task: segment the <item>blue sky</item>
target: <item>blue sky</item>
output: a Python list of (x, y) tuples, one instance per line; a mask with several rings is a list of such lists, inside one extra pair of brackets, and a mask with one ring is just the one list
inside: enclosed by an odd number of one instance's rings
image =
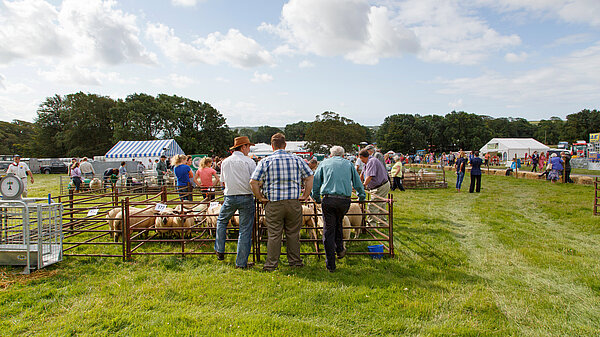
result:
[(445, 114), (455, 109), (498, 117), (521, 117), (534, 120), (562, 117), (586, 109), (600, 109), (600, 0), (291, 0), (287, 1), (265, 0), (125, 0), (121, 1), (79, 0), (0, 0), (0, 120), (22, 119), (33, 121), (38, 106), (46, 97), (81, 91), (122, 98), (132, 93), (174, 94), (210, 103), (226, 117), (230, 126), (284, 125), (302, 120), (309, 121), (324, 111), (333, 111), (366, 125), (380, 125), (386, 116), (397, 113)]

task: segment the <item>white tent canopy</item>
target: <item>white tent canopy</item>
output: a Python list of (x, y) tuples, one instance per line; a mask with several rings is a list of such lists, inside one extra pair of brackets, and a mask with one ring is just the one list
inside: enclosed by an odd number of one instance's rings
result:
[(135, 141), (120, 141), (115, 145), (106, 153), (105, 158), (106, 161), (120, 161), (124, 159), (134, 159), (158, 158), (162, 155), (170, 157), (176, 154), (185, 154), (175, 140), (171, 139), (167, 139), (165, 140)]
[(535, 151), (539, 153), (548, 151), (550, 148), (547, 146), (532, 138), (493, 138), (479, 150), (483, 154), (490, 152), (496, 152), (502, 161), (510, 160), (516, 156), (519, 158), (525, 158), (525, 154), (530, 155)]

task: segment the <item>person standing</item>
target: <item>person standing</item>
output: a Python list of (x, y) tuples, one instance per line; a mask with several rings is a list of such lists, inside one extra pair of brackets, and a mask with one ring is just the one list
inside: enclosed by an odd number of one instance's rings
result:
[(191, 200), (189, 190), (191, 186), (191, 181), (193, 178), (193, 174), (191, 168), (186, 164), (187, 160), (187, 156), (179, 154), (181, 155), (176, 155), (171, 158), (171, 164), (174, 168), (173, 170), (175, 174), (177, 181), (177, 188), (181, 200)]
[(7, 174), (11, 173), (20, 178), (23, 184), (23, 191), (22, 196), (27, 198), (27, 191), (28, 193), (27, 184), (27, 177), (29, 174), (31, 184), (35, 183), (34, 182), (34, 178), (32, 173), (29, 167), (26, 162), (21, 162), (21, 158), (20, 155), (14, 155), (14, 162), (10, 164), (6, 172)]
[(549, 160), (549, 166), (551, 166), (551, 170), (549, 174), (548, 175), (548, 179), (552, 181), (552, 183), (554, 183), (561, 178), (560, 177), (560, 176), (563, 169), (563, 164), (564, 162), (562, 158), (558, 157), (556, 153), (552, 153)]
[(153, 162), (152, 159), (149, 159), (147, 166), (147, 170), (153, 170), (154, 168)]
[(159, 162), (156, 164), (156, 168), (158, 185), (160, 186), (164, 185), (164, 176), (167, 172), (168, 167), (167, 169), (166, 156), (162, 155)]
[(374, 145), (368, 145), (368, 146), (364, 148), (368, 151), (369, 151), (369, 154), (377, 159), (383, 164), (384, 168), (386, 167), (385, 159), (383, 155), (376, 149)]
[(384, 209), (385, 209), (387, 202), (378, 200), (381, 198), (386, 199), (390, 189), (387, 171), (384, 165), (377, 159), (371, 155), (367, 149), (360, 151), (359, 158), (366, 164), (364, 172), (364, 185), (366, 190), (368, 190), (371, 195), (378, 196), (372, 198), (368, 206), (368, 213), (370, 213), (367, 218), (368, 225), (373, 227), (377, 225), (376, 215), (382, 214), (382, 211), (374, 206), (376, 205)]
[(392, 168), (390, 173), (392, 178), (392, 185), (391, 190), (393, 191), (396, 189), (400, 189), (401, 191), (405, 191), (405, 190), (402, 184), (403, 166), (401, 158), (399, 156), (395, 156), (394, 158), (395, 162), (394, 166)]
[(466, 157), (465, 152), (461, 150), (456, 161), (456, 172), (457, 176), (456, 187), (457, 192), (460, 192), (462, 184), (466, 171)]
[(95, 174), (95, 171), (91, 163), (89, 162), (87, 157), (83, 157), (79, 167), (80, 170), (82, 175), (87, 178), (93, 178)]
[[(219, 179), (216, 170), (212, 168), (212, 157), (203, 157), (200, 162), (198, 169), (194, 175), (194, 181), (196, 186), (200, 187), (203, 193), (203, 197), (208, 200), (214, 199), (214, 186), (218, 186), (220, 184)], [(213, 185), (213, 176), (216, 180)], [(240, 150), (236, 150), (236, 152), (240, 152)], [(249, 177), (248, 180), (249, 183)]]
[[(256, 145), (251, 143), (248, 137), (243, 136), (235, 138), (234, 145), (230, 149), (234, 151), (231, 156), (223, 160), (221, 167), (221, 173), (222, 181), (225, 186), (224, 193), (224, 201), (217, 219), (216, 239), (214, 248), (219, 260), (224, 260), (226, 232), (226, 228), (229, 221), (236, 211), (239, 211), (239, 230), (236, 261), (236, 268), (247, 268), (253, 266), (248, 261), (252, 243), (252, 235), (255, 212), (255, 208), (254, 199), (250, 182), (251, 176), (256, 167), (256, 162), (247, 156), (250, 151), (250, 147)], [(209, 156), (206, 158), (210, 163), (205, 162), (204, 165), (209, 165), (212, 161)]]
[(312, 190), (312, 197), (317, 203), (321, 203), (321, 197), (323, 197), (322, 202), (323, 222), (323, 242), (326, 254), (326, 259), (325, 264), (329, 272), (334, 272), (336, 268), (336, 256), (340, 259), (345, 256), (346, 250), (343, 244), (343, 219), (350, 207), (352, 188), (356, 190), (360, 201), (364, 201), (366, 194), (359, 176), (351, 163), (343, 158), (344, 154), (344, 149), (340, 146), (333, 146), (330, 150), (331, 157), (323, 161), (319, 166), (315, 172)]
[(537, 151), (534, 151), (532, 155), (531, 156), (532, 168), (531, 172), (537, 172), (537, 170), (538, 164), (540, 159), (538, 153), (537, 155)]
[(572, 179), (570, 178), (571, 170), (571, 165), (570, 163), (571, 159), (571, 155), (568, 153), (566, 152), (562, 154), (562, 156), (564, 163), (564, 182), (569, 183), (574, 183)]
[(126, 162), (124, 161), (122, 162), (121, 163), (119, 169), (119, 176), (127, 176)]
[(79, 163), (76, 162), (72, 167), (71, 171), (71, 175), (72, 181), (75, 187), (75, 192), (80, 192), (82, 179), (82, 173), (79, 167)]
[[(289, 265), (300, 267), (304, 265), (300, 256), (300, 232), (302, 220), (302, 210), (301, 201), (305, 201), (310, 195), (313, 183), (313, 172), (305, 161), (296, 155), (285, 152), (286, 145), (285, 136), (281, 133), (276, 133), (271, 138), (271, 145), (274, 153), (260, 161), (252, 175), (250, 182), (254, 194), (258, 201), (265, 203), (265, 221), (268, 233), (267, 256), (263, 269), (268, 272), (277, 268), (281, 251), (282, 233), (285, 229), (287, 242), (287, 255)], [(306, 188), (300, 197), (302, 182)], [(264, 196), (260, 189), (260, 182), (263, 182)]]
[[(470, 162), (471, 166), (470, 178), (470, 184), (469, 193), (473, 193), (475, 189), (476, 193), (480, 193), (481, 185), (481, 178), (482, 174), (481, 170), (481, 166), (483, 162), (481, 158), (479, 158), (479, 151), (474, 151), (474, 155)], [(476, 184), (476, 189), (474, 188)]]

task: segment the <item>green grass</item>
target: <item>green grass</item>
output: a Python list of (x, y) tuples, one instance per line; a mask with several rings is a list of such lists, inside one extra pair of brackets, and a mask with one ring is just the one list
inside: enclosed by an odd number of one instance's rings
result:
[[(69, 258), (57, 265), (27, 276), (14, 275), (18, 269), (0, 268), (3, 286), (0, 290), (0, 335), (106, 335), (117, 336), (150, 335), (331, 336), (413, 335), (418, 336), (591, 336), (600, 334), (600, 231), (592, 211), (593, 187), (484, 175), (482, 194), (459, 193), (454, 192), (454, 174), (448, 173), (450, 188), (443, 190), (410, 190), (403, 193), (395, 192), (395, 257), (381, 260), (350, 256), (339, 261), (337, 273), (327, 273), (322, 259), (307, 258), (305, 267), (300, 269), (286, 268), (284, 255), (279, 270), (265, 274), (258, 268), (246, 271), (233, 269), (234, 256), (227, 256), (224, 264), (212, 257), (142, 257), (125, 263), (115, 259)], [(55, 189), (51, 177), (37, 176), (31, 191), (43, 196)]]

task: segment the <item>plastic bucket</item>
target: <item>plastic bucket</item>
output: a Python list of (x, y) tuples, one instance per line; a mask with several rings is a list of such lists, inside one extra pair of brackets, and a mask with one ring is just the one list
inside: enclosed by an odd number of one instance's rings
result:
[[(369, 252), (374, 253), (383, 253), (384, 251), (384, 245), (371, 245), (373, 246), (368, 246), (368, 248)], [(370, 256), (374, 259), (380, 259), (384, 256), (381, 254), (371, 254)]]

